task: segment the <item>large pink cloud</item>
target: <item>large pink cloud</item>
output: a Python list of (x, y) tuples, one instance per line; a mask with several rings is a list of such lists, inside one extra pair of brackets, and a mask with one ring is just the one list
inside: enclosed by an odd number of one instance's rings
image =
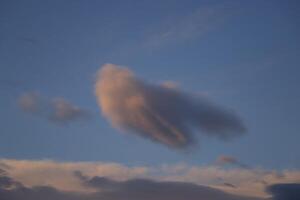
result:
[(217, 105), (203, 97), (197, 97), (193, 95), (185, 93), (176, 87), (170, 87), (170, 84), (158, 85), (148, 83), (136, 77), (128, 68), (124, 68), (113, 64), (106, 64), (99, 70), (95, 88), (95, 92), (103, 114), (116, 127), (123, 129), (141, 136), (174, 148), (184, 148), (195, 142), (194, 133), (191, 129), (195, 129), (199, 132), (220, 138), (230, 138), (244, 133), (246, 129), (240, 118), (232, 111)]

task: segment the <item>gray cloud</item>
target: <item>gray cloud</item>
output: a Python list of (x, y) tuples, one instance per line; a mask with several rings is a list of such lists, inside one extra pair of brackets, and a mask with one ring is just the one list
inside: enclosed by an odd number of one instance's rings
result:
[(66, 100), (62, 98), (58, 98), (50, 99), (43, 97), (39, 94), (34, 92), (28, 92), (30, 93), (25, 93), (18, 98), (18, 104), (24, 112), (34, 114), (35, 116), (39, 116), (44, 118), (55, 123), (62, 124), (81, 119), (86, 119), (90, 117), (90, 113), (86, 110), (80, 108), (72, 104)]
[[(12, 178), (7, 175), (6, 171), (0, 168), (0, 189), (10, 189), (22, 187), (22, 184), (16, 181)], [(1, 194), (0, 196), (1, 198)]]
[(108, 189), (103, 192), (102, 191), (103, 199), (118, 199), (133, 200), (137, 199), (148, 200), (154, 199), (159, 200), (181, 200), (185, 199), (194, 200), (204, 199), (209, 200), (229, 200), (255, 199), (238, 196), (228, 194), (219, 190), (204, 186), (201, 186), (189, 183), (175, 182), (158, 182), (150, 180), (144, 179), (134, 179), (122, 182), (114, 182), (108, 179), (101, 177), (94, 177), (89, 181), (93, 181), (94, 186), (99, 186), (100, 190), (107, 182), (109, 185)]
[(231, 110), (216, 105), (210, 101), (203, 97), (198, 97), (188, 94), (169, 84), (165, 85), (156, 85), (150, 84), (139, 79), (128, 69), (111, 64), (106, 64), (100, 69), (95, 87), (95, 92), (104, 116), (110, 120), (113, 126), (130, 131), (136, 134), (174, 148), (184, 148), (195, 142), (192, 129), (196, 128), (200, 132), (212, 136), (224, 139), (233, 137), (245, 132), (246, 129), (240, 118)]
[(223, 185), (229, 187), (234, 188), (238, 188), (233, 184), (229, 183), (225, 182), (224, 184), (223, 182)]
[(268, 187), (267, 190), (269, 193), (273, 195), (273, 200), (299, 200), (300, 198), (300, 183), (288, 183), (284, 184), (275, 184)]

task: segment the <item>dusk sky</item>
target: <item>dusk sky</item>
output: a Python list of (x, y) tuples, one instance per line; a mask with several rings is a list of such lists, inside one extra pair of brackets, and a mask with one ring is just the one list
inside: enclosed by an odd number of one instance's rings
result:
[[(167, 0), (157, 1), (135, 0), (88, 0), (0, 0), (0, 121), (0, 200), (32, 200), (52, 198), (60, 200), (82, 200), (81, 192), (86, 195), (83, 199), (117, 200), (121, 199), (140, 200), (200, 200), (255, 199), (294, 200), (300, 198), (300, 121), (300, 68), (300, 3), (296, 0), (260, 1), (226, 0)], [(19, 192), (26, 187), (27, 193), (21, 197)], [(156, 196), (149, 196), (149, 191), (157, 190)]]

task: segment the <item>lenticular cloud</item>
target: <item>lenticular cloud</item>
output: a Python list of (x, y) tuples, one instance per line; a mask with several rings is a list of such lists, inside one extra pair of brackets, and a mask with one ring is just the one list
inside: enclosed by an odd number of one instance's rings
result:
[(114, 126), (163, 144), (175, 148), (184, 148), (195, 142), (193, 135), (196, 129), (200, 133), (221, 138), (229, 138), (245, 132), (245, 128), (239, 117), (233, 111), (217, 106), (203, 97), (197, 97), (187, 94), (176, 87), (170, 87), (169, 84), (159, 85), (150, 84), (138, 78), (128, 69), (112, 64), (106, 64), (99, 70), (95, 86), (95, 92), (103, 114)]

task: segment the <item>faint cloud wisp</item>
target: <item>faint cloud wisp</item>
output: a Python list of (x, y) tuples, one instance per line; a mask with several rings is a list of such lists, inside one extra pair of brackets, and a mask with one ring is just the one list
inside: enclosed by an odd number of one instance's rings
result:
[(218, 6), (209, 6), (198, 8), (188, 14), (184, 16), (178, 17), (174, 17), (162, 24), (158, 31), (147, 38), (145, 42), (145, 46), (152, 47), (159, 47), (159, 46), (176, 42), (184, 41), (196, 38), (201, 36), (214, 29), (215, 29), (223, 24), (229, 16), (228, 12), (225, 11), (231, 8), (226, 5), (220, 5)]

